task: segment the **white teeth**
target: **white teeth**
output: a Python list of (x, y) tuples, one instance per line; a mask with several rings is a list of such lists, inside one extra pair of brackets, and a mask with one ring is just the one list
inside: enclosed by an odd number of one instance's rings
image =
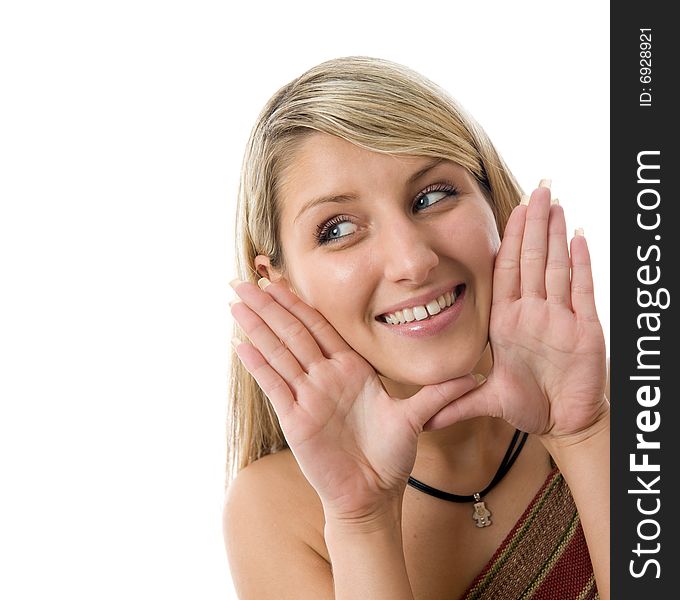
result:
[(428, 314), (426, 308), (423, 306), (417, 306), (413, 307), (413, 313), (417, 321), (418, 320), (423, 320), (427, 318)]
[(438, 301), (435, 299), (427, 304), (426, 306), (427, 310), (428, 313), (433, 316), (439, 313), (442, 309), (439, 305)]
[(395, 325), (398, 324), (409, 323), (415, 320), (421, 321), (437, 314), (454, 303), (457, 296), (455, 291), (448, 291), (430, 302), (426, 305), (420, 305), (402, 309), (393, 313), (384, 315), (384, 318), (387, 323)]

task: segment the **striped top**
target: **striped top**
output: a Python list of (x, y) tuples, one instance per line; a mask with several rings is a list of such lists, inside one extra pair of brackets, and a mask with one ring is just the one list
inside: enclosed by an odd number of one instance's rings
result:
[(592, 600), (599, 599), (590, 558), (578, 513), (566, 482), (558, 469), (554, 468), (542, 487), (484, 569), (473, 582), (461, 600)]

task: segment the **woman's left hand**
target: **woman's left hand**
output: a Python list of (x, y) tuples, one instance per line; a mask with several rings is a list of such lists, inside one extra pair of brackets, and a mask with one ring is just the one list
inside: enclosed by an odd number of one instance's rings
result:
[(604, 395), (606, 379), (606, 352), (603, 332), (596, 312), (589, 252), (584, 235), (575, 235), (568, 250), (564, 212), (559, 203), (551, 204), (549, 187), (540, 187), (533, 192), (529, 205), (516, 206), (507, 223), (502, 243), (495, 263), (489, 337), (493, 358), (493, 366), (485, 383), (447, 406), (427, 423), (426, 429), (438, 429), (468, 418), (486, 415), (502, 418), (521, 430), (551, 438), (567, 438), (585, 433), (608, 413), (608, 402)]

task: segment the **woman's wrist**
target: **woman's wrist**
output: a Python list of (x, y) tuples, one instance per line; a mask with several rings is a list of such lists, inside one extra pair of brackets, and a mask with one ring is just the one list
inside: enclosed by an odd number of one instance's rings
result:
[(601, 408), (592, 424), (586, 428), (574, 433), (566, 435), (549, 435), (539, 436), (544, 446), (559, 465), (561, 457), (575, 453), (579, 453), (583, 450), (600, 447), (604, 444), (608, 447), (610, 434), (610, 412), (609, 403), (605, 398)]
[(325, 523), (325, 530), (327, 534), (345, 536), (359, 536), (368, 534), (401, 531), (402, 502), (400, 498), (385, 503), (368, 511), (350, 514), (339, 514), (324, 507)]

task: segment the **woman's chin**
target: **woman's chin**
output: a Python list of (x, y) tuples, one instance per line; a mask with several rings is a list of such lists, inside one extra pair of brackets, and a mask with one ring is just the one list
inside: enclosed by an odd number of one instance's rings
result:
[(444, 367), (418, 368), (411, 365), (407, 368), (397, 371), (393, 369), (386, 369), (384, 370), (376, 369), (384, 384), (386, 379), (396, 385), (405, 386), (420, 387), (435, 384), (465, 376), (472, 372), (477, 363), (477, 360), (470, 360), (469, 363), (450, 365)]
[[(407, 397), (403, 394), (413, 395), (421, 387), (440, 383), (477, 373), (487, 374), (493, 362), (487, 338), (463, 344), (464, 352), (454, 353), (449, 350), (445, 353), (422, 353), (418, 355), (407, 357), (402, 354), (391, 356), (381, 355), (378, 360), (372, 361), (370, 357), (364, 356), (380, 377), (389, 393), (391, 389), (400, 390), (399, 397)], [(391, 386), (386, 385), (390, 382)]]

